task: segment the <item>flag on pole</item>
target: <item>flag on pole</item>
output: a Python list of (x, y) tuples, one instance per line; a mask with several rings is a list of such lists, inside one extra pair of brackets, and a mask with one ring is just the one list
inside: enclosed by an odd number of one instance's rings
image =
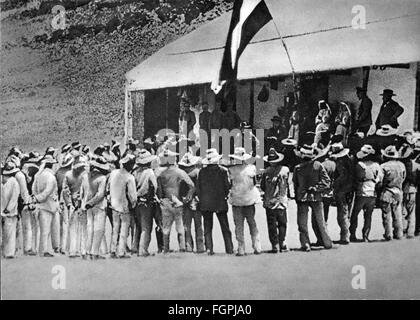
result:
[(238, 60), (246, 47), (258, 31), (270, 21), (272, 17), (266, 5), (264, 0), (236, 0), (234, 6), (226, 44), (219, 72), (218, 73), (218, 78), (213, 82), (211, 87), (214, 92), (218, 94), (226, 82), (236, 80), (237, 76)]

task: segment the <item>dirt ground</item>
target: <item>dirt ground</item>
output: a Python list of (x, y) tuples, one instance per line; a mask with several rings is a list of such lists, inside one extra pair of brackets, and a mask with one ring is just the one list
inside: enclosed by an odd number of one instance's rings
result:
[[(63, 256), (48, 259), (20, 256), (15, 260), (1, 260), (1, 279), (2, 299), (420, 299), (420, 238), (388, 242), (381, 241), (383, 231), (380, 211), (375, 209), (371, 237), (374, 243), (357, 243), (331, 250), (319, 250), (308, 253), (293, 251), (288, 253), (253, 255), (248, 231), (246, 235), (248, 256), (242, 257), (228, 256), (223, 253), (223, 243), (218, 222), (215, 221), (213, 234), (216, 256), (174, 253), (145, 258), (134, 257), (126, 260), (106, 260), (97, 262), (78, 260), (71, 260)], [(292, 202), (289, 214), (288, 242), (291, 249), (299, 247), (296, 219), (296, 207)], [(270, 250), (264, 209), (257, 207), (257, 221), (264, 250)], [(52, 268), (57, 265), (64, 266), (66, 275), (66, 289), (56, 290), (52, 287), (53, 277)], [(363, 266), (366, 273), (366, 289), (353, 289), (352, 280), (356, 275), (352, 270), (354, 266)], [(328, 228), (333, 239), (338, 240), (338, 229), (334, 207), (330, 215)], [(177, 250), (176, 235), (172, 234), (171, 246)], [(153, 236), (151, 251), (156, 251), (156, 243)], [(229, 213), (232, 233), (234, 229), (231, 213)], [(315, 240), (312, 232), (311, 239)]]

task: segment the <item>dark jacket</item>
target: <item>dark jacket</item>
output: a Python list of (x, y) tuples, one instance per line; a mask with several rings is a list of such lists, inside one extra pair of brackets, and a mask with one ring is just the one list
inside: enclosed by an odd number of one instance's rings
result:
[[(316, 161), (308, 161), (300, 164), (295, 167), (293, 176), (293, 180), (295, 192), (295, 198), (297, 202), (322, 201), (322, 193), (327, 190), (330, 184), (330, 179), (327, 172), (320, 162)], [(313, 191), (309, 190), (309, 188), (313, 188)]]
[(197, 181), (196, 187), (196, 191), (199, 198), (199, 209), (202, 211), (208, 211), (213, 212), (226, 211), (228, 210), (227, 199), (229, 192), (229, 185), (228, 170), (218, 165), (210, 165), (200, 170)]
[(383, 103), (381, 107), (375, 124), (378, 129), (382, 126), (387, 124), (392, 126), (394, 128), (398, 128), (399, 124), (397, 119), (404, 111), (404, 109), (396, 102), (392, 100), (388, 101), (390, 102), (384, 103)]
[(357, 128), (367, 127), (371, 125), (372, 123), (372, 103), (371, 99), (366, 96), (361, 99), (361, 100), (357, 114), (356, 124)]
[(334, 181), (333, 186), (334, 194), (341, 193), (347, 193), (352, 191), (354, 175), (354, 168), (352, 160), (348, 156), (344, 156), (335, 160), (336, 164), (336, 169), (334, 175)]

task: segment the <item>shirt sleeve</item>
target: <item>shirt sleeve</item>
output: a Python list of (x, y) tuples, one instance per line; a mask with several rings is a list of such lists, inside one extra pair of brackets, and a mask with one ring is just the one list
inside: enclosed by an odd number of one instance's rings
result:
[(55, 185), (54, 181), (55, 177), (48, 174), (49, 175), (45, 177), (46, 181), (46, 185), (44, 190), (40, 193), (34, 196), (39, 203), (44, 202), (46, 201), (49, 196), (53, 193)]
[(129, 200), (132, 207), (135, 207), (137, 201), (137, 197), (136, 186), (134, 176), (131, 175), (128, 180), (127, 183), (127, 192), (128, 200)]
[(85, 204), (88, 204), (92, 206), (95, 206), (99, 204), (104, 199), (106, 190), (106, 177), (104, 176), (99, 180), (98, 185), (97, 191), (93, 197)]

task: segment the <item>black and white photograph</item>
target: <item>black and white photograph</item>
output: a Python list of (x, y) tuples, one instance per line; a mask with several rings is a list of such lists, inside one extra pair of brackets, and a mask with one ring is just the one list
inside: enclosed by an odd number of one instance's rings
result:
[(1, 254), (1, 300), (136, 300), (165, 302), (157, 305), (141, 305), (170, 319), (184, 317), (207, 318), (261, 318), (261, 309), (252, 302), (280, 300), (420, 300), (420, 83), (420, 0), (0, 0), (1, 38), (0, 70)]

